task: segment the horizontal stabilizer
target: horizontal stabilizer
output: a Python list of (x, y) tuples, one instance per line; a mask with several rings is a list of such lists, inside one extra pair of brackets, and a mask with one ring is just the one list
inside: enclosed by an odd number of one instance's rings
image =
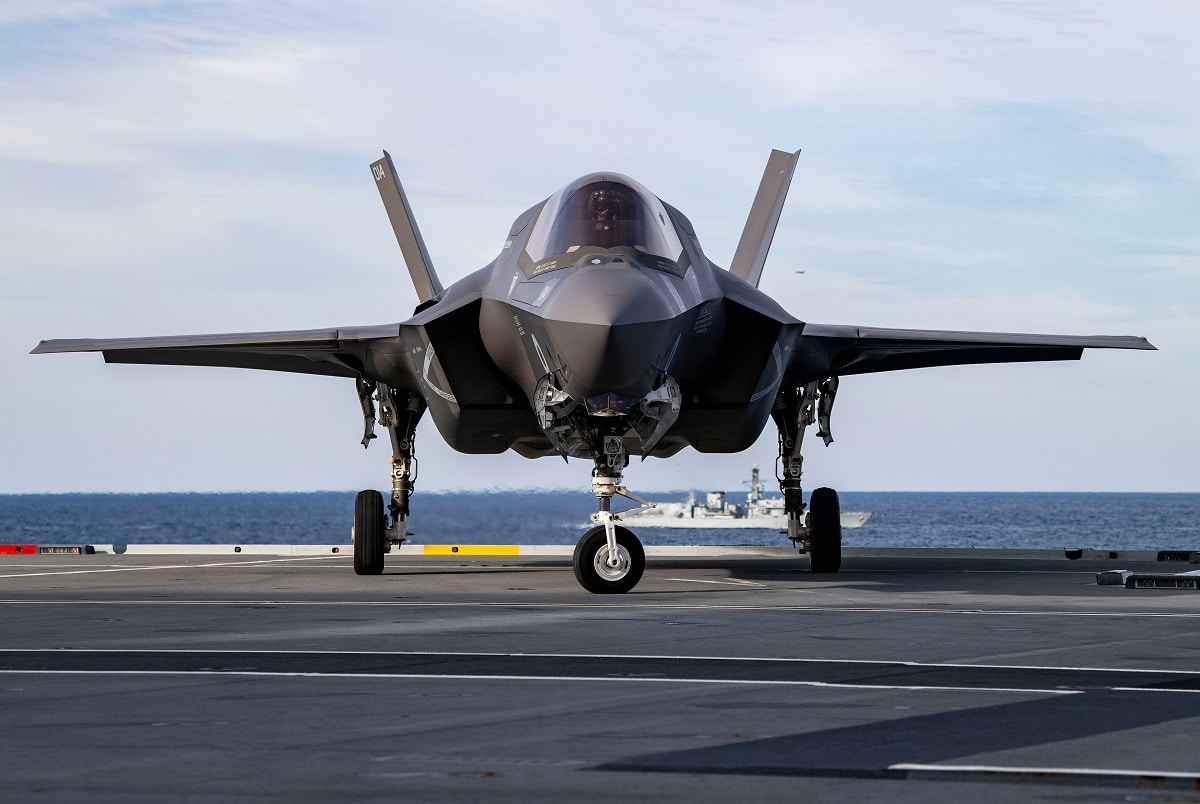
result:
[(396, 174), (390, 155), (385, 150), (383, 158), (373, 163), (371, 169), (396, 238), (399, 245), (421, 304), (434, 300), (442, 294), (443, 288), (436, 274), (407, 198)]
[(740, 240), (729, 268), (731, 273), (757, 288), (790, 185), (800, 152), (790, 153), (773, 149), (769, 159)]

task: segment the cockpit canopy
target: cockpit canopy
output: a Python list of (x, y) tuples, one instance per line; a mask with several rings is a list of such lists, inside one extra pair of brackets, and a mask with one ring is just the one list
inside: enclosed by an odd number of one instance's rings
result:
[(527, 257), (536, 262), (588, 247), (605, 249), (627, 247), (677, 263), (682, 253), (683, 247), (667, 212), (661, 201), (638, 182), (617, 173), (594, 173), (578, 179), (557, 192), (545, 203), (531, 231), (526, 247)]

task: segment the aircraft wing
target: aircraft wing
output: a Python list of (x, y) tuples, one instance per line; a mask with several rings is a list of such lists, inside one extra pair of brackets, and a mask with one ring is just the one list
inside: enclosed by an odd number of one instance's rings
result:
[(830, 368), (830, 374), (839, 376), (938, 366), (989, 363), (1050, 361), (1079, 359), (1086, 348), (1103, 348), (1156, 350), (1145, 338), (1130, 336), (1071, 336), (1007, 333), (896, 329), (833, 325), (805, 324), (798, 340), (804, 343), (800, 350), (811, 355), (822, 353)]
[[(213, 366), (269, 370), (344, 377), (372, 376), (378, 372), (370, 370), (380, 355), (394, 355), (401, 351), (401, 338), (406, 325), (398, 324), (290, 331), (100, 339), (61, 339), (41, 341), (31, 354), (71, 352), (101, 352), (108, 363)], [(418, 387), (417, 377), (406, 361), (388, 361), (393, 384), (414, 389)]]

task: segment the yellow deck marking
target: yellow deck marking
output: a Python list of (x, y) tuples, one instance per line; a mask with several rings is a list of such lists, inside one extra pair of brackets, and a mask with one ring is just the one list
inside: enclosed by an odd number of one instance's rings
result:
[(520, 545), (449, 545), (443, 544), (441, 545), (424, 545), (423, 554), (437, 556), (513, 556), (520, 555)]

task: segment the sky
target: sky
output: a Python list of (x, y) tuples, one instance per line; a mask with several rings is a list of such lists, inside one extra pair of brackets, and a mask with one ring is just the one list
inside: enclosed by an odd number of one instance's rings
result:
[[(1088, 351), (1081, 362), (940, 368), (844, 378), (833, 414), (833, 446), (806, 441), (805, 484), (851, 490), (1200, 491), (1200, 47), (1200, 6), (1193, 2), (755, 2), (461, 2), (192, 2), (48, 0), (0, 8), (0, 493), (355, 489), (388, 486), (386, 439), (363, 451), (358, 401), (351, 380), (228, 369), (107, 365), (93, 354), (28, 355), (40, 339), (278, 330), (390, 323), (406, 319), (417, 302), (367, 166), (389, 149), (444, 285), (466, 276), (497, 256), (513, 218), (582, 174), (625, 172), (689, 216), (710, 259), (728, 265), (771, 148), (803, 151), (760, 287), (803, 321), (870, 326), (1147, 336), (1160, 352)], [(426, 419), (417, 433), (418, 489), (589, 488), (590, 462), (455, 454)], [(631, 490), (742, 488), (754, 463), (770, 475), (777, 439), (770, 425), (746, 453), (635, 460), (624, 474)]]

